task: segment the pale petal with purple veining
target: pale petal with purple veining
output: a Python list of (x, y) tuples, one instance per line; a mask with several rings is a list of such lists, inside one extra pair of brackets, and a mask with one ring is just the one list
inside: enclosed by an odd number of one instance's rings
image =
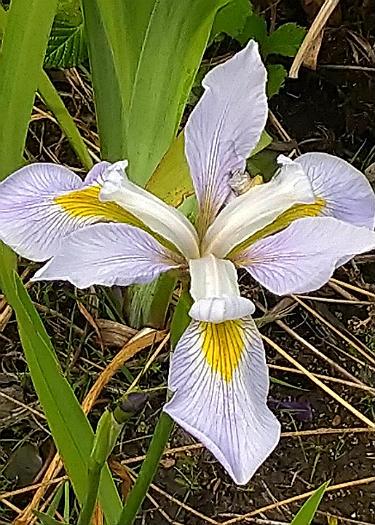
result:
[[(89, 171), (84, 180), (84, 185), (89, 185), (95, 183), (102, 182), (102, 178), (105, 172), (111, 165), (111, 163), (107, 161), (101, 161), (93, 166), (91, 170)], [(127, 167), (127, 163), (126, 161), (126, 165)]]
[(257, 144), (267, 119), (267, 103), (265, 91), (266, 81), (266, 71), (260, 57), (257, 44), (252, 40), (246, 48), (224, 63), (216, 67), (206, 75), (203, 81), (205, 92), (189, 117), (185, 130), (185, 150), (200, 208), (200, 224), (203, 229), (211, 223), (230, 193), (229, 179), (232, 171), (244, 169), (246, 159)]
[(31, 260), (40, 261), (48, 259), (58, 250), (62, 238), (69, 233), (80, 227), (80, 222), (73, 217), (67, 217), (62, 208), (53, 202), (54, 197), (80, 189), (82, 185), (80, 177), (64, 167), (48, 163), (37, 163), (22, 168), (11, 175), (0, 184), (0, 239), (11, 247), (19, 254)]
[(170, 367), (169, 386), (174, 394), (164, 409), (174, 420), (197, 439), (212, 452), (237, 484), (246, 484), (254, 473), (270, 454), (279, 441), (280, 424), (266, 405), (269, 386), (269, 380), (263, 345), (253, 320), (248, 317), (239, 320), (218, 324), (192, 322), (179, 341), (173, 353)]
[(344, 160), (326, 153), (306, 153), (297, 158), (296, 162), (302, 166), (312, 185), (313, 191), (316, 196), (323, 199), (326, 203), (322, 210), (322, 215), (331, 216), (358, 226), (365, 226), (373, 230), (375, 222), (375, 195), (365, 175)]
[(93, 225), (76, 232), (65, 239), (59, 252), (43, 267), (36, 274), (32, 280), (67, 280), (79, 288), (86, 288), (94, 284), (109, 286), (117, 285), (124, 286), (149, 283), (163, 273), (181, 266), (185, 262), (158, 243), (151, 235), (137, 228), (128, 225), (111, 223)]
[(272, 292), (278, 295), (285, 295), (293, 293), (305, 293), (319, 288), (327, 282), (333, 273), (339, 260), (354, 254), (366, 252), (375, 248), (375, 233), (367, 228), (354, 226), (348, 223), (329, 217), (317, 217), (300, 219), (291, 224), (288, 228), (276, 234), (256, 242), (245, 251), (237, 255), (234, 261), (237, 265), (243, 267), (259, 282)]

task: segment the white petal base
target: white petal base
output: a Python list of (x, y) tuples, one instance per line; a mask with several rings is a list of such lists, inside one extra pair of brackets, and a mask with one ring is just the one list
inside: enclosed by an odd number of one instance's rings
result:
[(188, 258), (194, 258), (199, 256), (198, 238), (195, 229), (189, 221), (181, 212), (170, 206), (154, 195), (128, 180), (124, 170), (127, 165), (123, 162), (117, 162), (110, 167), (105, 173), (103, 177), (104, 181), (100, 194), (100, 199), (104, 202), (110, 201), (114, 202), (132, 214), (145, 224), (154, 234), (157, 234), (171, 243), (184, 255)]
[(234, 320), (253, 314), (255, 310), (255, 306), (249, 299), (238, 296), (234, 296), (230, 297), (213, 297), (197, 300), (192, 306), (189, 312), (189, 316), (195, 320), (213, 323), (221, 323), (230, 320)]
[(195, 320), (213, 323), (221, 323), (228, 320), (238, 319), (252, 314), (255, 310), (253, 303), (248, 299), (241, 297), (238, 282), (236, 269), (233, 263), (228, 260), (219, 259), (212, 255), (195, 259), (189, 261), (189, 265), (191, 281), (190, 293), (195, 302), (191, 308), (189, 314)]

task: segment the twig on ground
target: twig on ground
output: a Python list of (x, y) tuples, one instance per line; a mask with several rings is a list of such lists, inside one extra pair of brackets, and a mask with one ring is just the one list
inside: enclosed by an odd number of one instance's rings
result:
[(371, 356), (371, 351), (360, 341), (353, 336), (350, 338), (344, 334), (337, 328), (333, 324), (328, 321), (321, 315), (298, 297), (293, 295), (292, 297), (304, 308), (320, 321), (330, 328), (334, 332), (364, 357), (372, 364), (375, 365), (375, 358)]
[[(370, 392), (371, 394), (375, 395), (375, 388), (359, 383), (345, 380), (338, 378), (321, 374), (314, 373), (313, 375), (318, 378), (326, 381), (333, 382), (354, 388), (355, 388)], [(304, 375), (304, 373), (299, 370), (288, 367), (272, 364), (268, 364), (269, 368), (272, 369), (283, 371), (299, 375)]]
[(369, 419), (363, 414), (348, 402), (345, 400), (325, 384), (290, 355), (283, 349), (272, 340), (266, 336), (262, 334), (262, 339), (281, 355), (290, 362), (297, 368), (302, 371), (305, 375), (325, 392), (333, 398), (348, 410), (359, 419), (367, 426), (375, 429), (375, 423)]
[(332, 283), (337, 284), (343, 287), (354, 291), (372, 298), (375, 299), (375, 293), (374, 293), (370, 291), (351, 284), (334, 278), (331, 278), (329, 282)]
[[(126, 480), (128, 476), (134, 484), (136, 477), (131, 470), (125, 467), (118, 461), (114, 459), (110, 458), (109, 463), (110, 467), (122, 480)], [(167, 514), (156, 500), (147, 492), (146, 496), (151, 502), (155, 506), (155, 510), (156, 510), (172, 525), (181, 525), (174, 520)]]
[(127, 390), (127, 392), (131, 392), (135, 387), (137, 385), (141, 378), (150, 367), (157, 357), (161, 352), (168, 342), (170, 338), (170, 333), (167, 333), (160, 343), (156, 349), (147, 361), (145, 365), (137, 376)]
[(1, 500), (4, 505), (5, 505), (15, 512), (18, 513), (22, 512), (21, 509), (20, 509), (12, 503), (6, 499), (5, 498)]
[(343, 297), (349, 300), (355, 301), (358, 300), (355, 296), (335, 282), (329, 281), (328, 284), (329, 287), (333, 290), (340, 294)]
[[(13, 491), (6, 492), (0, 495), (0, 501), (22, 494), (29, 492), (30, 492), (39, 488), (43, 485), (43, 482), (39, 483), (36, 483), (28, 486), (13, 490)], [(68, 479), (68, 477), (66, 476), (62, 476), (54, 479), (45, 483), (44, 484), (48, 486), (48, 487), (52, 485)]]
[[(301, 336), (282, 321), (280, 320), (275, 320), (274, 322), (290, 335), (293, 337), (306, 348), (313, 352), (315, 355), (326, 362), (341, 374), (346, 377), (351, 381), (360, 385), (364, 384), (349, 372), (337, 363), (331, 359), (313, 345), (307, 341)], [(257, 307), (263, 311), (266, 309), (258, 302), (256, 302)]]
[[(268, 505), (245, 514), (226, 521), (221, 523), (220, 525), (230, 525), (237, 524), (250, 518), (268, 511), (273, 510), (282, 506), (297, 502), (307, 498), (314, 494), (314, 489), (305, 493), (294, 496), (272, 504)], [(326, 492), (331, 492), (347, 488), (352, 488), (356, 486), (373, 483), (375, 482), (375, 476), (371, 477), (365, 478), (358, 480), (353, 480), (346, 482), (330, 486), (326, 490)]]
[(375, 305), (374, 301), (370, 301), (354, 299), (339, 299), (324, 297), (306, 295), (300, 296), (301, 295), (296, 295), (296, 297), (298, 297), (306, 299), (313, 301), (330, 303), (337, 304), (365, 305), (367, 306), (371, 305)]
[(289, 78), (298, 78), (299, 69), (309, 54), (311, 49), (316, 41), (320, 36), (329, 18), (339, 3), (340, 0), (325, 0), (325, 1), (309, 29), (294, 59), (289, 72)]
[[(352, 428), (321, 428), (309, 430), (282, 432), (280, 438), (296, 438), (313, 436), (341, 434), (370, 433), (375, 432), (375, 428), (365, 427), (356, 427)], [(162, 456), (172, 456), (176, 454), (179, 454), (196, 450), (200, 450), (204, 448), (204, 445), (200, 443), (196, 443), (192, 444), (168, 449), (163, 452)], [(142, 461), (145, 459), (145, 455), (142, 455), (130, 458), (122, 460), (121, 464), (128, 465)]]
[(46, 418), (43, 413), (40, 412), (28, 405), (20, 401), (13, 397), (8, 395), (4, 392), (0, 391), (0, 396), (15, 404), (32, 413), (36, 416), (42, 419), (46, 420)]

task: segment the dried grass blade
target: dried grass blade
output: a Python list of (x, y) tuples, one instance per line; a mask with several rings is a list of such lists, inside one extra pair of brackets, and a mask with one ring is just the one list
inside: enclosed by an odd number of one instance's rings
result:
[(297, 368), (301, 371), (312, 381), (324, 391), (338, 402), (348, 410), (359, 419), (367, 426), (375, 429), (375, 423), (369, 419), (363, 414), (354, 407), (321, 381), (295, 359), (291, 356), (277, 344), (266, 336), (262, 335), (262, 339), (281, 355), (290, 362)]

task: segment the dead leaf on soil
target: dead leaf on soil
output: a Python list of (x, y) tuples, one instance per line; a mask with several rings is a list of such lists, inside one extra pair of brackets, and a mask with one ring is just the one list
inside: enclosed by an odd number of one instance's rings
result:
[(120, 477), (122, 481), (121, 486), (121, 494), (125, 502), (128, 495), (133, 484), (133, 481), (128, 472), (126, 468), (118, 461), (114, 457), (110, 457), (108, 462), (109, 466), (113, 473)]
[(38, 447), (31, 443), (25, 443), (25, 444), (16, 449), (9, 458), (7, 465), (4, 470), (4, 476), (10, 480), (17, 480), (16, 487), (24, 487), (32, 483), (36, 476), (39, 472), (43, 465), (43, 461), (39, 453)]
[(129, 326), (113, 321), (105, 319), (97, 319), (96, 322), (100, 332), (102, 341), (104, 345), (119, 348), (125, 345), (130, 339), (136, 335), (137, 331)]

